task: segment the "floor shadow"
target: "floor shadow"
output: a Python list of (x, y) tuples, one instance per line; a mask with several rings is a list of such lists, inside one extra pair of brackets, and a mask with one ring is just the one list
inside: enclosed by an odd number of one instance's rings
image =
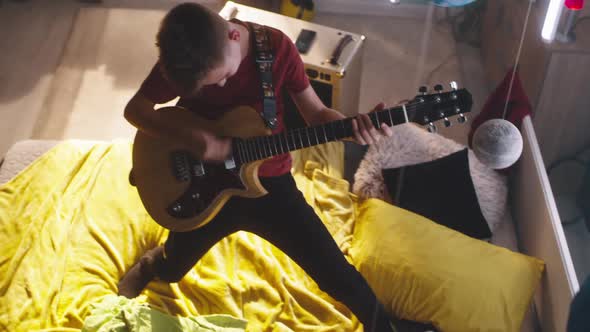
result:
[[(154, 57), (157, 51), (155, 47), (155, 35), (161, 19), (170, 8), (185, 1), (177, 0), (150, 0), (142, 1), (120, 0), (54, 0), (50, 1), (36, 0), (11, 0), (0, 2), (0, 45), (3, 51), (0, 55), (0, 102), (9, 102), (29, 95), (43, 77), (55, 74), (60, 66), (82, 70), (103, 69), (113, 81), (114, 87), (132, 88), (137, 86), (136, 75), (147, 75), (140, 59), (147, 56)], [(224, 0), (203, 0), (202, 3), (214, 11), (219, 11), (223, 6)], [(271, 1), (263, 0), (245, 1), (253, 6), (269, 9)], [(148, 15), (138, 15), (137, 10), (144, 11)], [(87, 11), (84, 15), (80, 15), (80, 10)], [(109, 12), (110, 8), (118, 11)]]

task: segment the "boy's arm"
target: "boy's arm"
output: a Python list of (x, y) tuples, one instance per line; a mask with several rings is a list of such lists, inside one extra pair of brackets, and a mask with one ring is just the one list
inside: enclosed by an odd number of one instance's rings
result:
[[(292, 94), (292, 98), (303, 117), (308, 124), (313, 125), (344, 119), (345, 117), (341, 112), (326, 107), (310, 85), (301, 92)], [(352, 120), (354, 136), (352, 140), (362, 145), (375, 143), (383, 136), (392, 136), (391, 128), (385, 124), (381, 124), (380, 130), (376, 130), (367, 114), (361, 114)], [(383, 108), (383, 104), (379, 104), (371, 111), (378, 111)]]
[(125, 107), (124, 115), (126, 120), (138, 129), (147, 134), (154, 137), (161, 138), (166, 137), (178, 142), (187, 142), (189, 137), (188, 128), (178, 128), (177, 123), (170, 118), (165, 116), (163, 113), (155, 111), (155, 104), (138, 92), (131, 99)]
[(155, 104), (138, 91), (132, 98), (125, 107), (124, 114), (125, 119), (139, 130), (151, 136), (158, 138), (167, 138), (191, 148), (198, 158), (207, 161), (224, 161), (231, 151), (231, 140), (227, 138), (219, 138), (212, 134), (202, 130), (185, 126), (179, 126), (178, 122), (169, 117), (163, 112), (159, 112), (155, 110)]

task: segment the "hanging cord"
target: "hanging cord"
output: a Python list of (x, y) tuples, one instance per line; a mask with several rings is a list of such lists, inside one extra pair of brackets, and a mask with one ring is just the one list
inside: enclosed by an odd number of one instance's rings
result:
[(577, 25), (583, 21), (589, 20), (590, 18), (590, 16), (584, 16), (579, 18), (575, 21), (575, 22), (571, 28), (571, 31), (575, 31)]
[(520, 42), (516, 57), (512, 75), (510, 82), (503, 113), (502, 119), (506, 119), (507, 110), (515, 77), (520, 58), (526, 32), (531, 11), (533, 2), (533, 0), (529, 0), (529, 4), (527, 12), (525, 19), (523, 30), (521, 35)]

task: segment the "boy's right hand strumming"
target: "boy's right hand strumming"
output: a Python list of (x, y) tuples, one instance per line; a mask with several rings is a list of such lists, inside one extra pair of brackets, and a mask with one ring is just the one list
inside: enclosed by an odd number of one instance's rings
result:
[(201, 160), (209, 162), (221, 162), (225, 161), (231, 152), (231, 144), (232, 142), (230, 138), (223, 137), (219, 137), (206, 131), (199, 129), (189, 129), (189, 146), (196, 147), (196, 153)]
[(191, 150), (195, 152), (196, 157), (204, 161), (213, 162), (222, 162), (228, 157), (231, 152), (231, 139), (219, 137), (201, 129), (193, 128), (182, 128), (177, 121), (167, 116), (167, 113), (155, 111), (155, 104), (138, 92), (128, 103), (125, 109), (125, 117), (132, 125), (148, 134), (156, 137), (169, 138), (186, 145)]

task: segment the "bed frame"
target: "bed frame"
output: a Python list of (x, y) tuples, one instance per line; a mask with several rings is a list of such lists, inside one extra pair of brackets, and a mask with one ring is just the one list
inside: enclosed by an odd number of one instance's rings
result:
[(510, 187), (509, 191), (512, 215), (515, 225), (519, 249), (523, 253), (542, 259), (546, 264), (543, 276), (534, 298), (534, 305), (540, 329), (544, 331), (565, 331), (568, 317), (570, 304), (579, 286), (567, 243), (551, 188), (537, 141), (531, 118), (527, 116), (523, 121), (521, 129), (524, 145), (522, 155), (510, 177)]

